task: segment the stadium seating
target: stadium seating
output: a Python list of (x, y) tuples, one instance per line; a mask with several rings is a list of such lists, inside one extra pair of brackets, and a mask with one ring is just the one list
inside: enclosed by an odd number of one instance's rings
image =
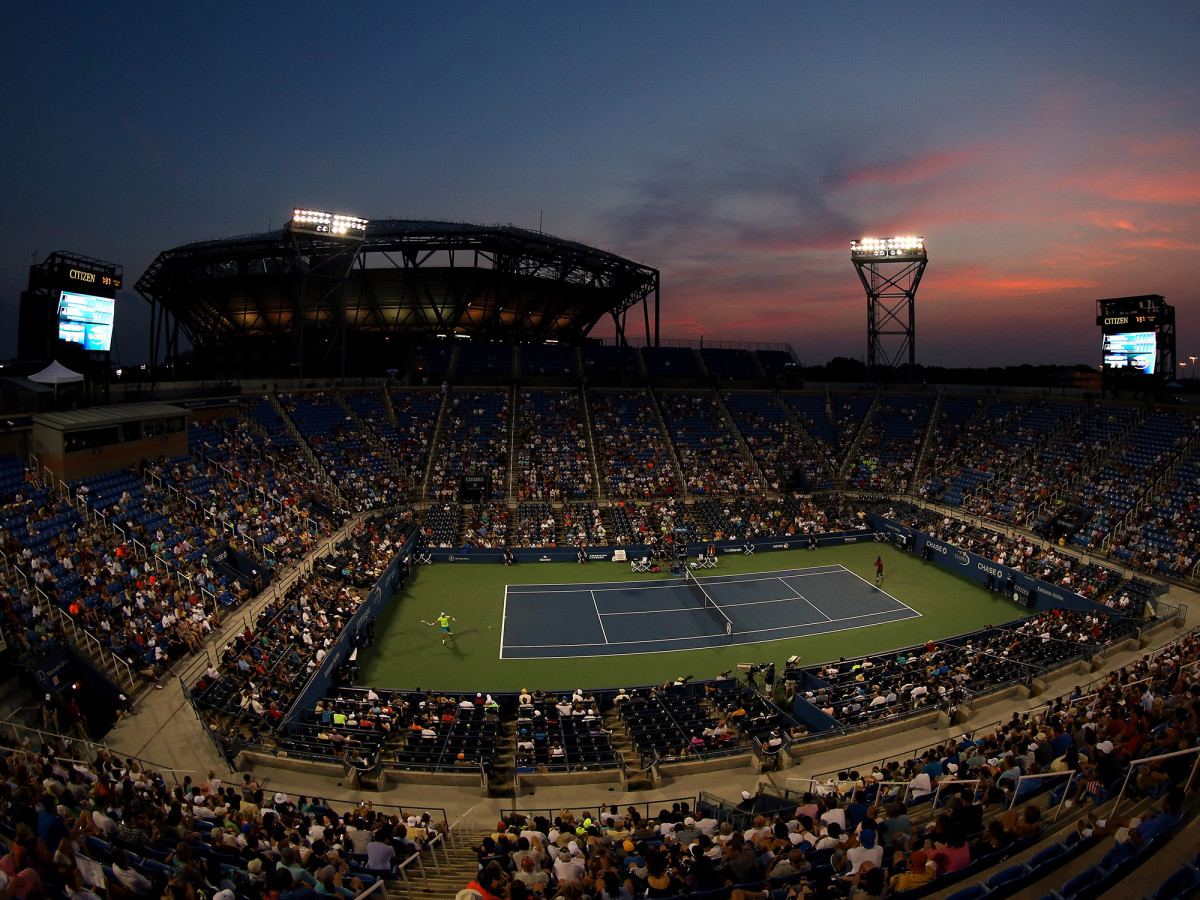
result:
[(657, 395), (658, 403), (684, 477), (684, 491), (693, 496), (759, 495), (763, 490), (763, 485), (756, 466), (743, 449), (730, 422), (712, 393), (662, 392)]
[(577, 500), (591, 496), (594, 492), (593, 476), (589, 458), (586, 423), (579, 394), (575, 391), (536, 390), (522, 393), (519, 400), (514, 469), (517, 501), (534, 500), (552, 501)]
[(486, 479), (490, 499), (502, 499), (507, 492), (509, 441), (510, 394), (506, 392), (481, 390), (477, 391), (455, 390), (448, 397), (440, 432), (435, 441), (432, 452), (432, 469), (426, 494), (433, 500), (458, 500), (463, 476), (470, 474)]
[(594, 432), (600, 440), (596, 447), (598, 466), (605, 496), (611, 500), (640, 500), (675, 495), (678, 491), (678, 483), (657, 410), (649, 396), (641, 392), (591, 392), (588, 397)]

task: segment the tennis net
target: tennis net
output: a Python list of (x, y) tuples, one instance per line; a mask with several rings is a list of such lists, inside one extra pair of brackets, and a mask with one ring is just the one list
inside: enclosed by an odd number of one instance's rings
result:
[(690, 590), (695, 600), (711, 615), (723, 634), (732, 640), (733, 624), (731, 619), (711, 597), (704, 588), (694, 576), (689, 569), (685, 568), (684, 573), (685, 583)]

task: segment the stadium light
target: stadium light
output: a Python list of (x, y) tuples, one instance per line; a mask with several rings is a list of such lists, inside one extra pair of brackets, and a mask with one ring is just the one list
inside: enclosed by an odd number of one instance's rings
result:
[(361, 239), (365, 237), (368, 220), (357, 216), (302, 208), (294, 208), (289, 227), (292, 232), (312, 234), (337, 238)]
[(899, 236), (889, 238), (866, 237), (851, 241), (851, 251), (852, 259), (880, 259), (910, 260), (927, 259), (923, 236)]

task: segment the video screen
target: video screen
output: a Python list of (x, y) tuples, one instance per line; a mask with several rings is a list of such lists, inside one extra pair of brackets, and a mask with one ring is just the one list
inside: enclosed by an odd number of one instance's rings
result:
[(80, 344), (87, 350), (105, 352), (110, 350), (115, 309), (115, 300), (91, 295), (62, 291), (58, 306), (58, 339)]
[(1136, 332), (1128, 333), (1104, 334), (1103, 341), (1104, 367), (1130, 374), (1140, 374), (1155, 375), (1157, 337), (1156, 332)]

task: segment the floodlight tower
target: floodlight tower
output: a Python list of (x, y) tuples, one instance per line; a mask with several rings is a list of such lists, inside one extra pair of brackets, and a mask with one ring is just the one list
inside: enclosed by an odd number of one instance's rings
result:
[(290, 236), (298, 264), (299, 284), (294, 316), (291, 324), (292, 340), (292, 364), (295, 377), (304, 378), (304, 363), (305, 327), (309, 314), (310, 301), (309, 292), (312, 287), (312, 313), (314, 321), (332, 327), (333, 334), (326, 347), (323, 362), (327, 362), (335, 348), (339, 354), (339, 375), (345, 376), (346, 313), (342, 300), (346, 280), (365, 242), (368, 220), (356, 216), (294, 207), (292, 217), (284, 229)]
[[(885, 366), (894, 369), (903, 362), (904, 353), (907, 349), (908, 379), (913, 380), (915, 365), (915, 329), (914, 306), (915, 295), (928, 260), (923, 237), (914, 236), (886, 238), (865, 238), (851, 242), (851, 258), (867, 295), (868, 305), (868, 377), (878, 374), (878, 367)], [(895, 352), (889, 355), (884, 339), (898, 337), (899, 341), (891, 341)]]

